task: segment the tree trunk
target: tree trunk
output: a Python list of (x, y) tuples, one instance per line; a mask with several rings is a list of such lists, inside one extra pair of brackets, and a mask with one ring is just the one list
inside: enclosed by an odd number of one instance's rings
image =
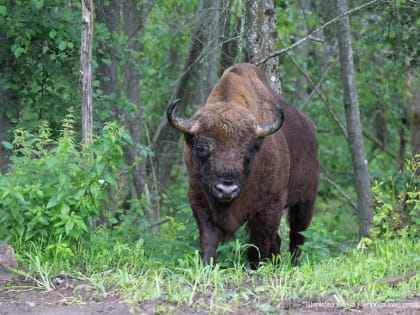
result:
[(411, 117), (412, 133), (412, 152), (413, 156), (420, 154), (420, 74), (414, 69), (410, 69), (411, 74), (409, 90), (412, 94), (411, 105), (412, 119)]
[[(220, 60), (220, 39), (223, 33), (220, 23), (220, 16), (222, 8), (222, 0), (200, 0), (196, 15), (196, 20), (189, 49), (182, 73), (178, 79), (172, 98), (182, 98), (182, 102), (177, 109), (180, 115), (185, 114), (186, 104), (203, 104), (217, 79)], [(178, 150), (178, 142), (180, 134), (167, 124), (166, 115), (165, 115), (153, 137), (152, 142), (152, 147), (154, 154), (153, 164), (148, 167), (155, 176), (154, 180), (163, 188), (166, 188), (168, 184), (170, 171), (174, 163), (178, 161), (182, 151)]]
[[(142, 49), (140, 40), (142, 36), (147, 8), (143, 1), (129, 0), (123, 2), (115, 0), (106, 1), (102, 0), (96, 0), (95, 10), (98, 22), (104, 23), (111, 34), (111, 38), (124, 36), (126, 43), (122, 46), (115, 46), (115, 42), (104, 43), (105, 58), (110, 59), (110, 63), (102, 63), (99, 55), (97, 77), (100, 82), (100, 86), (103, 95), (110, 101), (108, 118), (122, 123), (130, 135), (135, 144), (141, 146), (144, 142), (142, 119), (142, 106), (140, 100), (140, 73), (137, 66), (140, 62), (139, 53)], [(134, 165), (129, 174), (120, 177), (118, 195), (113, 194), (109, 206), (110, 210), (121, 209), (122, 205), (128, 198), (141, 200), (143, 193), (148, 204), (152, 203), (151, 197), (149, 193), (149, 183), (145, 177), (146, 160), (139, 156), (137, 148), (125, 146), (124, 151), (125, 159), (128, 165)], [(143, 211), (154, 227), (159, 217), (159, 209), (153, 209), (146, 206)]]
[[(246, 44), (248, 56), (251, 63), (257, 63), (277, 50), (277, 16), (274, 3), (274, 0), (261, 0), (257, 1), (251, 0), (245, 0), (243, 4), (243, 15), (245, 18), (245, 28)], [(262, 65), (264, 74), (271, 86), (276, 92), (281, 93), (281, 84), (279, 74), (279, 62), (278, 58), (271, 58)]]
[[(142, 49), (140, 41), (144, 28), (145, 7), (136, 0), (124, 1), (123, 8), (123, 22), (124, 34), (127, 39), (127, 47), (125, 55), (124, 74), (123, 82), (125, 97), (133, 107), (133, 111), (129, 111), (125, 110), (123, 114), (124, 119), (124, 123), (131, 137), (136, 145), (141, 145), (144, 141), (144, 135), (142, 125), (142, 107), (140, 99), (140, 83), (141, 75), (137, 68), (133, 66), (133, 63), (138, 64), (140, 61), (137, 53)], [(135, 148), (125, 148), (128, 165), (134, 165), (131, 176), (131, 197), (141, 199), (143, 193), (146, 197), (147, 203), (151, 205), (153, 201), (149, 193), (148, 184), (145, 179), (146, 171), (146, 160), (141, 161)], [(153, 226), (158, 227), (157, 223), (160, 216), (160, 211), (159, 207), (153, 208), (146, 206), (143, 210)], [(156, 187), (153, 183), (151, 187)]]
[[(412, 105), (412, 98), (407, 95), (403, 95), (402, 104), (401, 124), (398, 129), (400, 143), (399, 143), (398, 166), (398, 171), (403, 171), (406, 157), (406, 148), (409, 141), (407, 133), (410, 129), (412, 125), (411, 117), (413, 112), (414, 107)], [(413, 81), (412, 71), (409, 69), (406, 76), (406, 88), (407, 94), (413, 93), (412, 85)], [(413, 145), (415, 140), (413, 137)], [(413, 131), (413, 135), (415, 134)]]
[(90, 145), (93, 138), (93, 103), (92, 98), (93, 94), (92, 89), (92, 50), (94, 14), (93, 13), (94, 6), (93, 5), (93, 0), (81, 0), (82, 8), (82, 24), (81, 47), (81, 58), (80, 60), (81, 64), (80, 68), (82, 88), (82, 142), (86, 145)]
[(120, 99), (120, 94), (118, 80), (118, 52), (118, 47), (116, 47), (113, 37), (120, 33), (121, 9), (121, 1), (117, 0), (95, 0), (95, 5), (96, 21), (105, 24), (108, 30), (111, 34), (111, 40), (104, 44), (104, 47), (100, 47), (106, 53), (105, 58), (110, 58), (110, 63), (103, 63), (101, 56), (95, 56), (98, 63), (98, 67), (96, 71), (95, 77), (100, 83), (99, 87), (102, 91), (102, 95), (110, 99), (111, 103), (109, 109), (109, 119), (113, 120), (117, 119), (118, 109), (115, 101)]
[[(119, 67), (118, 59), (119, 53), (119, 49), (115, 44), (114, 38), (119, 36), (121, 20), (121, 1), (115, 0), (94, 0), (95, 10), (95, 27), (104, 24), (110, 34), (110, 40), (100, 43), (101, 46), (94, 51), (94, 57), (97, 62), (98, 66), (95, 72), (95, 80), (99, 80), (99, 88), (100, 92), (94, 99), (95, 103), (101, 105), (101, 111), (107, 111), (106, 119), (119, 121), (119, 110), (117, 103), (120, 98), (120, 92), (118, 79)], [(129, 196), (129, 189), (130, 185), (126, 184), (128, 180), (127, 176), (120, 176), (118, 183), (118, 193), (113, 190), (110, 191), (110, 196), (107, 208), (111, 213), (119, 209), (125, 201), (125, 197)], [(103, 224), (109, 224), (108, 216), (101, 214), (100, 221)], [(110, 62), (105, 62), (102, 60), (110, 60)]]
[[(357, 91), (350, 27), (350, 21), (348, 16), (345, 16), (338, 21), (338, 31), (339, 53), (344, 94), (344, 105), (347, 124), (348, 138), (352, 159), (353, 169), (358, 200), (357, 204), (360, 223), (359, 224), (359, 237), (367, 237), (369, 234), (369, 230), (372, 226), (373, 216), (373, 212), (370, 208), (370, 203), (372, 198), (371, 193), (370, 177), (368, 171), (368, 164), (363, 142)], [(348, 11), (346, 0), (337, 0), (336, 4), (338, 15)]]
[[(7, 85), (1, 85), (0, 88), (0, 156), (0, 175), (8, 172), (9, 168), (9, 159), (11, 151), (4, 147), (1, 141), (5, 141), (9, 142), (13, 141), (12, 129), (14, 125), (8, 116), (7, 111), (14, 107), (14, 111), (19, 112), (19, 109), (15, 100), (17, 98), (16, 91), (8, 88)], [(0, 80), (8, 82), (10, 74), (8, 70), (13, 59), (12, 50), (10, 49), (0, 51)], [(0, 30), (0, 43), (7, 47), (13, 45), (13, 40), (7, 37), (5, 33)]]
[(238, 54), (238, 43), (239, 45), (238, 35), (240, 32), (240, 19), (234, 19), (232, 15), (232, 1), (228, 0), (223, 0), (222, 3), (223, 8), (221, 14), (221, 26), (224, 31), (222, 40), (221, 49), (220, 66), (223, 71), (234, 64)]
[[(13, 126), (8, 117), (7, 116), (6, 109), (4, 106), (0, 106), (0, 141), (5, 141), (11, 142), (13, 140), (11, 134), (11, 130)], [(8, 172), (9, 162), (10, 150), (6, 149), (1, 142), (0, 143), (0, 175)], [(6, 96), (2, 94), (8, 93), (1, 90), (0, 87), (0, 100), (4, 99)]]
[[(411, 82), (409, 87), (409, 91), (412, 95), (410, 110), (412, 114), (411, 115), (411, 136), (412, 142), (411, 140), (412, 149), (411, 149), (413, 157), (420, 161), (420, 73), (415, 70), (417, 69), (410, 69)], [(416, 171), (416, 175), (420, 175), (420, 167)]]
[[(297, 100), (297, 104), (304, 104), (308, 97), (308, 92), (306, 78), (298, 73), (294, 73), (296, 80), (294, 91), (296, 95)], [(310, 11), (310, 0), (298, 0), (298, 5), (304, 17), (306, 29), (305, 33), (309, 34), (313, 30), (310, 25), (309, 21), (307, 17)], [(300, 46), (296, 48), (296, 54), (300, 56), (305, 62), (302, 63), (302, 67), (305, 72), (308, 72), (308, 64), (311, 58), (309, 57), (311, 53), (307, 43), (305, 43)], [(294, 72), (298, 69), (294, 68)], [(314, 48), (312, 53), (314, 53)]]

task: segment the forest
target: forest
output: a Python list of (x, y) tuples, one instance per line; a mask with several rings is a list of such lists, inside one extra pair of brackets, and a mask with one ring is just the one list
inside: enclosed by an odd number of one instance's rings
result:
[[(420, 309), (420, 58), (420, 1), (411, 0), (155, 0), (66, 0), (0, 0), (0, 314), (62, 311), (64, 315), (80, 313), (76, 307), (90, 307), (89, 313), (126, 314), (277, 314), (293, 311), (304, 314), (361, 311), (376, 314), (411, 314)], [(234, 239), (218, 244), (216, 266), (204, 264), (200, 256), (200, 236), (188, 199), (188, 178), (183, 157), (184, 137), (168, 124), (166, 113), (169, 104), (180, 97), (177, 116), (189, 118), (202, 106), (225, 69), (244, 62), (259, 66), (273, 89), (316, 123), (320, 174), (314, 217), (307, 231), (300, 233), (306, 238), (298, 266), (291, 266), (288, 250), (289, 226), (284, 214), (278, 232), (282, 239), (281, 253), (252, 271), (245, 254), (249, 248), (247, 227), (240, 227)]]

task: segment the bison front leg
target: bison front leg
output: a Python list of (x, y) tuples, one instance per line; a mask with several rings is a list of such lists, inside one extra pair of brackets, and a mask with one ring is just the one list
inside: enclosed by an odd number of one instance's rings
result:
[(202, 231), (200, 230), (201, 253), (204, 264), (216, 264), (216, 260), (217, 256), (216, 251), (219, 239), (219, 232), (213, 229), (204, 228)]
[(271, 260), (273, 255), (276, 255), (280, 253), (281, 240), (278, 233), (278, 228), (280, 223), (281, 215), (280, 211), (275, 211), (268, 214), (258, 214), (254, 219), (249, 222), (250, 242), (253, 246), (248, 249), (248, 259), (251, 265), (251, 268), (255, 269), (258, 267), (260, 260)]
[(193, 207), (193, 211), (199, 230), (200, 237), (201, 255), (204, 263), (207, 264), (211, 263), (214, 264), (216, 263), (216, 252), (217, 246), (219, 241), (220, 229), (212, 223), (209, 216), (205, 210), (201, 208), (199, 209), (194, 209)]

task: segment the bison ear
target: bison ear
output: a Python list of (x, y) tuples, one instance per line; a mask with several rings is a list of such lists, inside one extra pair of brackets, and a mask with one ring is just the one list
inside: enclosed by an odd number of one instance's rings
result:
[(276, 115), (276, 116), (273, 122), (271, 123), (266, 123), (258, 125), (255, 128), (256, 134), (258, 138), (262, 138), (269, 135), (274, 133), (275, 132), (280, 129), (283, 124), (284, 120), (284, 113), (279, 103), (274, 104)]
[(199, 125), (198, 121), (194, 121), (192, 122), (189, 120), (183, 119), (176, 117), (176, 108), (177, 104), (182, 100), (180, 99), (175, 99), (169, 106), (166, 113), (167, 115), (167, 119), (171, 126), (175, 127), (174, 128), (179, 130), (185, 134), (187, 134), (194, 135), (197, 131), (199, 127)]

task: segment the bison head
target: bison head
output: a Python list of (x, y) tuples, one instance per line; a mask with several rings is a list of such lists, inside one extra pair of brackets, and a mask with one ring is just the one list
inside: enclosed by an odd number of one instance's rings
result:
[(276, 115), (273, 121), (258, 125), (253, 114), (243, 107), (235, 106), (228, 106), (224, 103), (208, 105), (199, 110), (189, 121), (176, 117), (175, 110), (177, 103), (181, 100), (177, 99), (167, 108), (167, 117), (170, 125), (184, 133), (186, 140), (186, 161), (189, 172), (197, 176), (212, 207), (217, 208), (229, 206), (240, 194), (242, 185), (249, 173), (253, 157), (260, 147), (263, 138), (277, 131), (282, 125), (284, 118), (280, 105), (274, 105)]

